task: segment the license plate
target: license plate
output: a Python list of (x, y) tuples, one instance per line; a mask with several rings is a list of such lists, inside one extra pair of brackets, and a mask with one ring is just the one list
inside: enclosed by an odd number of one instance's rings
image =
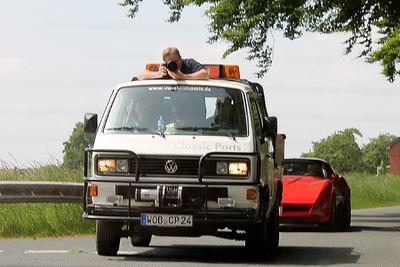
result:
[(184, 215), (178, 214), (180, 215), (166, 214), (154, 214), (142, 213), (141, 216), (141, 225), (146, 226), (172, 227), (192, 227), (193, 225), (193, 215)]

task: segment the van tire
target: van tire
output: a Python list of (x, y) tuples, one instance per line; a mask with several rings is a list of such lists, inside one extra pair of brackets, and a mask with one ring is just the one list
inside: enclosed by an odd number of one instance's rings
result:
[(152, 235), (150, 234), (144, 233), (146, 234), (140, 233), (133, 233), (131, 236), (131, 244), (136, 247), (148, 247), (151, 241)]
[(279, 212), (278, 208), (274, 208), (268, 220), (267, 227), (267, 251), (270, 253), (275, 253), (277, 250), (279, 246), (279, 240), (280, 236), (279, 227)]
[(268, 254), (270, 255), (274, 254), (277, 250), (279, 246), (279, 216), (278, 209), (274, 208), (268, 219), (264, 217), (262, 221), (252, 226), (248, 229), (246, 233), (245, 246), (249, 253), (260, 255), (264, 255)]
[(122, 224), (119, 222), (108, 221), (96, 220), (96, 248), (98, 255), (109, 256), (113, 256), (117, 255), (118, 249), (119, 251)]

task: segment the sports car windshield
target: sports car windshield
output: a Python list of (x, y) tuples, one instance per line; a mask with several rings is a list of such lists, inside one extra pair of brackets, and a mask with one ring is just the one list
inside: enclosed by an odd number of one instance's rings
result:
[(159, 85), (155, 86), (125, 87), (120, 89), (113, 101), (112, 106), (108, 114), (104, 132), (111, 134), (117, 133), (132, 134), (188, 135), (215, 135), (235, 137), (247, 135), (247, 128), (244, 105), (243, 101), (244, 95), (241, 90), (227, 88), (207, 86), (177, 85)]
[(322, 164), (317, 162), (285, 162), (284, 167), (284, 175), (293, 176), (311, 176), (324, 177), (323, 171), (322, 168)]

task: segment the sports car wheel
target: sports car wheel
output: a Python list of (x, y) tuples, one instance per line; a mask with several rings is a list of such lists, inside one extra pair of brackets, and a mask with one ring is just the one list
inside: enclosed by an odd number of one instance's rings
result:
[(152, 235), (150, 234), (146, 234), (134, 233), (131, 237), (131, 243), (133, 246), (140, 247), (148, 247), (151, 241)]
[(330, 231), (331, 230), (335, 230), (337, 225), (338, 215), (336, 204), (336, 196), (337, 195), (333, 194), (331, 202), (331, 208), (330, 212), (329, 219), (326, 223), (323, 223), (319, 224), (319, 227), (324, 230)]
[(345, 230), (349, 228), (350, 227), (351, 219), (351, 206), (350, 197), (346, 197), (344, 201), (340, 205), (340, 210), (338, 210), (338, 217), (336, 223), (337, 228), (341, 230)]
[(279, 218), (278, 209), (274, 209), (269, 219), (265, 218), (259, 223), (249, 229), (246, 234), (245, 247), (252, 253), (269, 254), (273, 254), (277, 249), (279, 245)]

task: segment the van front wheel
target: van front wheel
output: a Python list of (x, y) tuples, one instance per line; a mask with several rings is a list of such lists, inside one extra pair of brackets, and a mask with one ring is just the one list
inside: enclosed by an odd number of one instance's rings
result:
[(98, 255), (113, 256), (117, 255), (119, 248), (121, 235), (122, 223), (118, 222), (107, 221), (97, 220), (96, 223), (96, 248)]
[(278, 209), (274, 209), (271, 214), (269, 218), (265, 218), (259, 223), (251, 227), (247, 230), (246, 235), (245, 245), (250, 253), (265, 254), (273, 254), (278, 249), (279, 243), (279, 216)]

